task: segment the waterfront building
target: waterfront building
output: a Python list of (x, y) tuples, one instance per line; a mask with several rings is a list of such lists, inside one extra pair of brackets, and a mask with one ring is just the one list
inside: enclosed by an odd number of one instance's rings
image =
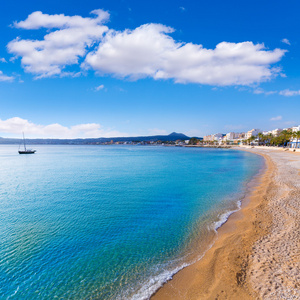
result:
[(205, 142), (214, 141), (220, 142), (218, 143), (222, 142), (223, 138), (224, 135), (221, 133), (218, 133), (209, 135), (203, 137), (203, 141)]
[(237, 133), (232, 132), (228, 132), (230, 133), (227, 133), (225, 137), (227, 141), (228, 141), (232, 140), (236, 138)]
[(208, 141), (212, 141), (212, 135), (208, 135), (203, 137), (203, 141), (208, 142)]
[[(290, 141), (290, 143), (289, 143), (291, 148), (300, 148), (300, 139), (294, 138), (293, 137)], [(295, 126), (291, 128), (293, 133), (296, 132), (300, 131), (300, 125), (296, 126)]]
[(246, 133), (246, 139), (248, 139), (253, 136), (257, 136), (261, 131), (260, 129), (253, 129), (249, 131)]
[(223, 138), (223, 134), (221, 133), (215, 133), (217, 134), (213, 134), (213, 140), (218, 141)]
[(284, 129), (277, 128), (279, 129), (275, 129), (270, 132), (274, 137), (278, 137), (279, 135), (283, 130)]
[(245, 137), (246, 133), (244, 132), (238, 134), (238, 139), (245, 139)]

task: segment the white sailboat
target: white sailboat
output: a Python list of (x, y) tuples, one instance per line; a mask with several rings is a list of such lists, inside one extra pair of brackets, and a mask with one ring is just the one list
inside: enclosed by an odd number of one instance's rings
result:
[(18, 150), (19, 154), (33, 154), (37, 151), (36, 150), (28, 149), (27, 150), (25, 140), (24, 133), (23, 131), (23, 136), (24, 150), (20, 150), (20, 149)]

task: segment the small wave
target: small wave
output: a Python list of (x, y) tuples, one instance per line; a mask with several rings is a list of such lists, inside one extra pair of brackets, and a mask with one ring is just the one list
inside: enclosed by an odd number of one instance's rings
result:
[(240, 200), (237, 202), (238, 208), (234, 210), (227, 211), (219, 216), (219, 220), (214, 222), (213, 225), (213, 230), (218, 231), (216, 230), (222, 226), (222, 225), (226, 223), (230, 215), (234, 213), (235, 212), (239, 211), (241, 207), (241, 202)]
[(212, 243), (201, 256), (188, 263), (183, 263), (179, 266), (174, 268), (174, 269), (168, 271), (164, 271), (164, 272), (149, 279), (149, 281), (143, 285), (141, 289), (129, 299), (132, 300), (149, 300), (164, 284), (172, 279), (174, 275), (183, 269), (193, 264), (202, 259), (207, 251), (212, 247), (214, 243)]
[(186, 267), (190, 265), (191, 264), (183, 263), (182, 265), (170, 271), (165, 271), (162, 273), (153, 277), (145, 284), (143, 286), (137, 293), (130, 298), (132, 300), (148, 300), (159, 288), (163, 286), (163, 284), (172, 279), (173, 276), (181, 270)]
[[(149, 281), (143, 285), (141, 289), (135, 294), (129, 300), (147, 300), (151, 298), (158, 290), (160, 288), (167, 282), (172, 279), (173, 276), (181, 270), (193, 264), (202, 259), (206, 252), (212, 247), (214, 243), (212, 243), (204, 253), (199, 257), (195, 260), (189, 263), (184, 263), (170, 271), (166, 271), (149, 279)], [(240, 210), (241, 206), (241, 202), (240, 199), (237, 203), (237, 209), (228, 211), (219, 215), (217, 221), (213, 222), (212, 227), (210, 227), (210, 230), (214, 230), (216, 232), (222, 225), (226, 223), (230, 215)]]
[[(149, 281), (142, 286), (137, 293), (132, 296), (129, 300), (148, 300), (167, 282), (173, 278), (173, 276), (181, 270), (195, 263), (203, 258), (207, 251), (213, 247), (215, 241), (210, 244), (210, 245), (201, 256), (197, 258), (193, 261), (188, 263), (184, 263), (177, 267), (172, 270), (166, 271), (149, 279)], [(209, 226), (208, 225), (208, 230), (212, 230), (217, 234), (217, 229), (227, 222), (228, 218), (234, 213), (241, 209), (242, 201), (246, 195), (244, 193), (244, 197), (240, 197), (238, 201), (236, 201), (236, 209), (228, 210), (224, 212), (219, 214), (214, 222)], [(261, 171), (249, 182), (252, 183), (257, 177)]]

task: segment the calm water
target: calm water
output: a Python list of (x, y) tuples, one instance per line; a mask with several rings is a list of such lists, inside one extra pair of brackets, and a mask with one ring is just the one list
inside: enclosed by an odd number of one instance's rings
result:
[(37, 153), (33, 155), (17, 155), (17, 146), (1, 146), (0, 152), (0, 299), (145, 299), (178, 269), (195, 258), (194, 247), (195, 241), (200, 242), (226, 211), (236, 209), (237, 200), (241, 199), (247, 183), (263, 165), (262, 157), (236, 150), (133, 146), (36, 146)]

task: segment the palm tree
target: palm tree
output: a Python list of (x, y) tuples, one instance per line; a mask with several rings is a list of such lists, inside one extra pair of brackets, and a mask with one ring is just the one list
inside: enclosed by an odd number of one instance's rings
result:
[(252, 136), (248, 139), (249, 143), (250, 146), (251, 142), (255, 140), (257, 138), (255, 136)]
[(258, 145), (260, 145), (261, 140), (263, 143), (264, 138), (264, 135), (262, 133), (258, 133)]
[(280, 134), (279, 136), (280, 140), (280, 144), (283, 144), (281, 145), (286, 146), (289, 141), (290, 143), (291, 136), (292, 138), (292, 132), (289, 130), (283, 130)]
[(297, 132), (293, 132), (292, 135), (293, 138), (296, 138), (296, 147), (294, 148), (298, 148), (298, 141), (300, 138), (300, 131), (295, 131)]
[(271, 142), (272, 138), (273, 140), (273, 136), (272, 133), (268, 134), (267, 138), (268, 136), (268, 143), (270, 146)]

